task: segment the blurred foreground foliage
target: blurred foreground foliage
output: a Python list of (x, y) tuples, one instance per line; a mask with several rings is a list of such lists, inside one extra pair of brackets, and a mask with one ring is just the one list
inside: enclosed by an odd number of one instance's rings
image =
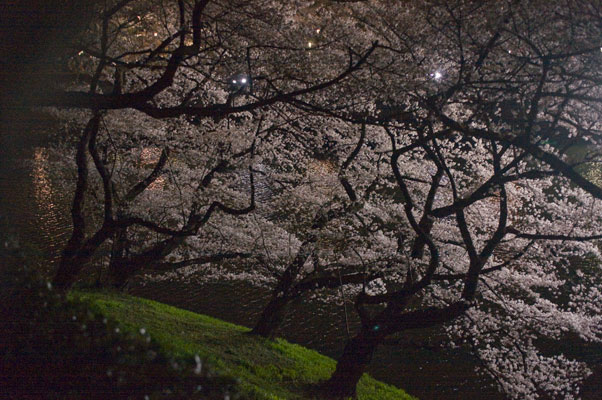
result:
[(0, 236), (0, 362), (0, 398), (21, 399), (119, 399), (124, 398), (151, 399), (233, 399), (237, 398), (234, 379), (212, 375), (198, 356), (192, 359), (175, 358), (161, 352), (160, 348), (142, 328), (137, 332), (125, 332), (113, 321), (93, 311), (82, 300), (68, 299), (54, 291), (51, 285), (37, 275), (34, 268), (28, 265), (25, 252), (16, 239), (1, 231)]

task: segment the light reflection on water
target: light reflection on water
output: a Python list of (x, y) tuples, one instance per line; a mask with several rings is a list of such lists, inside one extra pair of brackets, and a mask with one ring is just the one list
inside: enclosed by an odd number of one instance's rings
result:
[(49, 232), (57, 223), (59, 219), (58, 212), (58, 208), (54, 201), (53, 194), (53, 188), (51, 184), (48, 170), (49, 166), (48, 163), (49, 159), (48, 150), (42, 147), (38, 147), (34, 149), (33, 160), (32, 176), (34, 192), (37, 207), (39, 211), (38, 214), (40, 221), (39, 228), (47, 233), (45, 236), (50, 236), (51, 233), (56, 233), (56, 230)]
[(50, 153), (46, 147), (33, 147), (30, 176), (35, 205), (34, 220), (38, 238), (34, 239), (40, 241), (48, 261), (47, 268), (44, 272), (50, 272), (58, 260), (71, 226), (67, 211), (68, 198), (53, 180), (50, 174)]

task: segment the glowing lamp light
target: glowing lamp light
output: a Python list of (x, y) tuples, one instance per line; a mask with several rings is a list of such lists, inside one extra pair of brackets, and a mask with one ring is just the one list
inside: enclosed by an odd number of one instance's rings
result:
[(307, 48), (312, 48), (313, 44), (310, 40), (307, 45), (309, 47)]
[(237, 73), (239, 74), (231, 75), (228, 79), (229, 81), (231, 86), (231, 90), (235, 90), (238, 91), (249, 86), (251, 79), (249, 76), (243, 73)]
[(436, 71), (433, 75), (434, 79), (438, 80), (442, 78), (442, 73), (438, 71)]

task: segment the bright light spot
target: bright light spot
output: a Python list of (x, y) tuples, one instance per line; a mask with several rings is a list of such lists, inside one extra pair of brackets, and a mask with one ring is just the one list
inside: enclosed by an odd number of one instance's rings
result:
[(233, 80), (232, 83), (235, 84), (237, 83), (237, 80)]
[(241, 84), (242, 82), (243, 84), (247, 82), (247, 79), (246, 78), (242, 78), (241, 80)]
[(308, 48), (312, 48), (313, 44), (310, 40), (308, 43)]
[(158, 33), (156, 32), (154, 32), (153, 36), (156, 37), (158, 36)]
[(81, 51), (80, 52), (79, 50), (78, 55), (80, 55), (80, 56), (84, 54), (83, 50)]
[(319, 34), (321, 30), (320, 28), (317, 28), (316, 31), (317, 34)]
[(436, 71), (433, 75), (434, 79), (438, 80), (442, 78), (442, 73), (438, 71)]

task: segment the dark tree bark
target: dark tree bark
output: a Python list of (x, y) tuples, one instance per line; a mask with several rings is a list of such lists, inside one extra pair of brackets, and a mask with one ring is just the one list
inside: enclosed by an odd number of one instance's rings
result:
[(107, 225), (103, 225), (97, 232), (82, 244), (76, 247), (72, 247), (68, 245), (63, 253), (59, 266), (53, 280), (53, 284), (58, 291), (63, 292), (68, 291), (75, 282), (79, 273), (84, 266), (89, 263), (96, 250), (111, 236), (113, 229)]
[(354, 338), (347, 342), (342, 355), (339, 359), (335, 371), (324, 385), (324, 395), (333, 399), (355, 398), (357, 384), (371, 360), (374, 352), (377, 347), (384, 339), (377, 329), (364, 327)]
[(86, 221), (83, 212), (85, 194), (88, 184), (88, 176), (87, 155), (86, 150), (93, 133), (99, 130), (100, 114), (95, 114), (93, 118), (89, 121), (83, 132), (78, 145), (75, 159), (77, 167), (77, 177), (76, 186), (71, 209), (71, 213), (73, 228), (71, 236), (63, 252), (59, 266), (53, 282), (56, 287), (62, 290), (66, 290), (73, 284), (80, 269), (84, 261), (80, 252), (84, 244), (86, 225)]
[(108, 268), (109, 285), (119, 288), (124, 286), (129, 276), (127, 265), (127, 254), (126, 254), (128, 246), (127, 237), (127, 228), (121, 228), (116, 231), (113, 236), (113, 241), (111, 251), (111, 257)]
[(303, 243), (294, 259), (285, 270), (272, 294), (271, 298), (267, 305), (263, 310), (259, 320), (251, 332), (251, 334), (262, 336), (268, 338), (273, 338), (284, 317), (286, 307), (292, 298), (291, 295), (291, 290), (301, 268), (313, 250), (313, 246), (315, 239), (312, 235), (311, 239)]
[(250, 333), (254, 335), (258, 335), (263, 337), (273, 339), (278, 328), (281, 324), (284, 318), (287, 306), (291, 299), (286, 296), (280, 296), (274, 295), (263, 310), (260, 318)]
[(52, 283), (54, 287), (60, 292), (67, 292), (75, 282), (77, 276), (81, 268), (81, 265), (85, 265), (86, 261), (74, 255), (64, 253)]

